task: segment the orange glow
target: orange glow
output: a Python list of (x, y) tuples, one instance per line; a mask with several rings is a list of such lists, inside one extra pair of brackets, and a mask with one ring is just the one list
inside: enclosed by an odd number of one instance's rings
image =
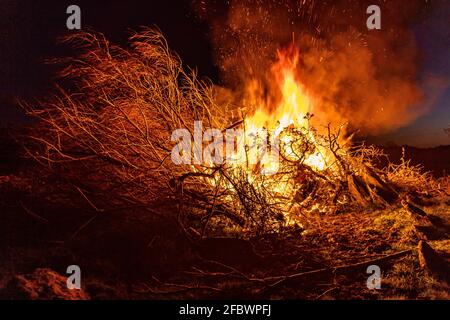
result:
[[(246, 117), (245, 122), (246, 129), (250, 132), (256, 132), (262, 128), (265, 128), (275, 136), (273, 137), (279, 137), (284, 146), (283, 153), (288, 156), (295, 156), (297, 153), (292, 148), (290, 143), (293, 139), (288, 133), (284, 135), (284, 131), (289, 127), (308, 129), (309, 125), (307, 115), (313, 113), (313, 100), (306, 92), (302, 84), (296, 78), (296, 70), (298, 62), (298, 52), (291, 49), (278, 53), (278, 62), (272, 67), (271, 74), (276, 86), (280, 89), (281, 95), (275, 107), (267, 105), (267, 102), (262, 98), (262, 94), (258, 95), (257, 82), (251, 82), (248, 89), (252, 104), (256, 105), (254, 113), (250, 116)], [(315, 170), (324, 170), (326, 166), (326, 159), (320, 147), (316, 145), (316, 150), (302, 162)], [(310, 131), (308, 134), (311, 141), (316, 141), (313, 135)]]

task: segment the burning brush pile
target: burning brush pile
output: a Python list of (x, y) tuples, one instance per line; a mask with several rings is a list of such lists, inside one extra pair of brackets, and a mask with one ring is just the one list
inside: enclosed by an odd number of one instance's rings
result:
[(32, 130), (27, 148), (29, 154), (61, 179), (63, 188), (77, 190), (96, 211), (141, 208), (151, 214), (175, 217), (184, 231), (191, 236), (211, 237), (224, 234), (241, 237), (289, 232), (303, 228), (312, 215), (335, 214), (346, 211), (385, 207), (439, 191), (439, 187), (425, 174), (405, 161), (400, 165), (391, 165), (384, 169), (377, 168), (376, 163), (383, 155), (375, 146), (355, 145), (346, 123), (323, 123), (315, 120), (316, 103), (320, 103), (304, 86), (296, 71), (301, 54), (293, 47), (278, 51), (278, 58), (268, 72), (279, 90), (277, 94), (263, 92), (257, 81), (249, 82), (245, 96), (225, 100), (223, 90), (197, 77), (195, 72), (184, 68), (178, 56), (170, 51), (164, 37), (157, 31), (149, 29), (131, 36), (129, 49), (110, 44), (101, 34), (80, 33), (65, 40), (80, 50), (76, 57), (61, 61), (65, 67), (60, 74), (63, 84), (55, 96), (45, 101), (26, 105), (27, 112), (40, 120), (38, 126)]

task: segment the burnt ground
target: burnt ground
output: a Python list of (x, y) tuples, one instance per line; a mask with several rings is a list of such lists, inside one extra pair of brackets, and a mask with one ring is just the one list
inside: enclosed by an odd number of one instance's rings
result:
[[(180, 232), (175, 220), (155, 215), (148, 211), (139, 209), (97, 212), (76, 193), (63, 197), (45, 180), (39, 181), (33, 163), (18, 160), (11, 156), (3, 159), (0, 180), (0, 259), (0, 297), (8, 299), (48, 299), (52, 298), (83, 299), (341, 299), (450, 299), (449, 261), (450, 255), (450, 197), (444, 194), (438, 198), (428, 199), (421, 207), (427, 214), (430, 223), (422, 224), (400, 204), (385, 209), (351, 210), (338, 214), (313, 214), (305, 221), (304, 229), (293, 229), (291, 234), (280, 237), (274, 235), (256, 239), (214, 239), (192, 242)], [(420, 240), (425, 240), (445, 262), (443, 269), (431, 271), (421, 266), (417, 248)], [(75, 295), (67, 293), (63, 283), (68, 265), (79, 265), (82, 271), (83, 294)], [(369, 265), (378, 265), (382, 270), (381, 290), (368, 290), (366, 283), (369, 274), (365, 271)], [(46, 200), (35, 194), (42, 194), (42, 190), (48, 190)], [(166, 204), (167, 213), (174, 209)]]

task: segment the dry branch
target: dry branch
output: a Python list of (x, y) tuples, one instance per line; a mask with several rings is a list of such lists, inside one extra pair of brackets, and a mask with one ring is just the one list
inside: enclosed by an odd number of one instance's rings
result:
[[(279, 134), (290, 138), (289, 142), (284, 141), (279, 149), (280, 155), (279, 171), (270, 177), (259, 172), (260, 164), (249, 166), (246, 146), (247, 164), (233, 165), (226, 162), (220, 165), (176, 165), (169, 159), (174, 144), (171, 140), (172, 131), (185, 128), (192, 135), (195, 121), (202, 121), (204, 130), (215, 128), (223, 132), (227, 129), (246, 126), (245, 117), (238, 121), (231, 119), (223, 106), (217, 104), (212, 84), (208, 81), (199, 80), (195, 72), (185, 69), (178, 56), (171, 52), (164, 38), (159, 31), (147, 29), (130, 37), (130, 45), (125, 48), (111, 44), (103, 35), (92, 33), (77, 33), (65, 39), (79, 49), (77, 55), (56, 62), (63, 65), (60, 76), (68, 86), (57, 86), (55, 95), (43, 102), (23, 104), (28, 113), (41, 121), (30, 135), (26, 148), (29, 155), (61, 177), (71, 188), (75, 187), (90, 207), (99, 213), (130, 205), (147, 209), (161, 199), (178, 204), (178, 212), (162, 209), (161, 213), (175, 215), (183, 230), (193, 230), (196, 235), (206, 235), (211, 222), (221, 218), (228, 229), (237, 229), (247, 237), (285, 231), (312, 212), (332, 213), (347, 209), (355, 200), (365, 206), (382, 206), (394, 204), (398, 197), (398, 190), (418, 190), (429, 183), (429, 179), (406, 161), (399, 166), (390, 165), (386, 171), (375, 170), (372, 162), (383, 154), (378, 150), (367, 146), (351, 147), (350, 137), (345, 137), (345, 126), (332, 128), (330, 124), (319, 131), (310, 124), (311, 114), (304, 115), (308, 125), (287, 127)], [(315, 154), (327, 155), (324, 168), (319, 170), (307, 164), (308, 157)], [(95, 190), (95, 198), (86, 194), (83, 190)]]

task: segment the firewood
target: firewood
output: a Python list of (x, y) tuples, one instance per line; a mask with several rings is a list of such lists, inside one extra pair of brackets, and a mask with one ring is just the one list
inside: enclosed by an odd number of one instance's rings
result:
[(427, 215), (427, 213), (407, 200), (403, 200), (401, 203), (404, 209), (409, 213), (411, 217), (417, 224), (421, 225), (425, 225), (432, 226), (432, 224)]
[(450, 263), (440, 256), (428, 243), (424, 241), (420, 241), (418, 245), (418, 249), (419, 261), (421, 268), (440, 279), (443, 279), (449, 282), (450, 278), (449, 272), (450, 270)]
[(402, 201), (402, 204), (405, 209), (413, 216), (427, 217), (427, 213), (418, 207), (411, 203), (407, 201)]
[(372, 169), (364, 165), (364, 179), (367, 185), (375, 187), (376, 188), (372, 188), (378, 197), (382, 199), (385, 203), (390, 205), (394, 203), (398, 198), (398, 194), (390, 185), (383, 181), (379, 175)]
[(349, 175), (347, 179), (348, 184), (348, 188), (351, 194), (358, 203), (364, 206), (370, 204), (370, 195), (366, 187), (357, 177), (353, 175)]

